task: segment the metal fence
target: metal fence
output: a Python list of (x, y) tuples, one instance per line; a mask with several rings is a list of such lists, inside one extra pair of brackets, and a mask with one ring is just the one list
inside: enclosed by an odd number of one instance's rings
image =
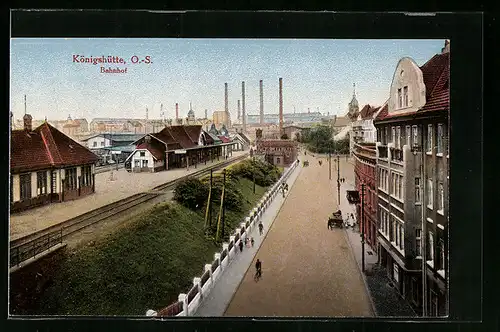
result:
[(179, 301), (178, 301), (161, 310), (158, 312), (158, 316), (163, 317), (170, 317), (175, 316), (182, 312), (183, 310), (183, 302)]
[(219, 260), (214, 260), (213, 264), (212, 262), (212, 266), (211, 268), (213, 274), (218, 267), (219, 265)]
[(201, 282), (200, 283), (202, 287), (210, 277), (210, 275), (209, 271), (207, 271), (202, 275), (201, 280)]
[(10, 248), (10, 267), (19, 266), (19, 264), (29, 259), (34, 258), (38, 255), (48, 250), (52, 247), (62, 243), (63, 238), (62, 233), (62, 227), (61, 229), (47, 234), (37, 238), (28, 242), (15, 247)]
[(187, 296), (187, 302), (190, 303), (198, 293), (199, 292), (198, 287), (198, 285), (194, 285), (189, 292)]

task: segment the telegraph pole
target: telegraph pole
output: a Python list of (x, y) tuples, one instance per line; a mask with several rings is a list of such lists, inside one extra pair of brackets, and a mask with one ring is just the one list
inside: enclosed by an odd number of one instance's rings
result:
[(223, 172), (223, 190), (222, 213), (222, 235), (221, 239), (223, 240), (224, 239), (225, 231), (225, 226), (224, 228), (225, 220), (225, 198), (224, 196), (225, 192), (226, 174), (226, 169), (224, 169)]
[(329, 179), (330, 181), (332, 177), (331, 170), (332, 172), (331, 167), (331, 153), (330, 151), (328, 159), (329, 165)]
[[(212, 200), (210, 196), (209, 207), (209, 225), (211, 228), (212, 222), (212, 211), (213, 209), (212, 204)], [(213, 169), (210, 169), (210, 190), (212, 193), (213, 183)]]
[(340, 207), (340, 168), (339, 159), (339, 155), (337, 155), (337, 178), (338, 194), (338, 203)]
[(364, 212), (365, 192), (365, 185), (363, 182), (361, 185), (361, 231), (362, 259), (362, 271), (364, 274), (365, 270), (365, 223)]

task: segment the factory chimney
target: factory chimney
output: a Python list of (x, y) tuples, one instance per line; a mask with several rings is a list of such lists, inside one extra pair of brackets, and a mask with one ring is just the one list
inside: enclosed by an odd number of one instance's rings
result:
[(247, 132), (246, 127), (246, 120), (245, 103), (245, 83), (243, 80), (242, 85), (242, 118), (243, 116), (242, 123), (242, 127), (243, 133), (245, 133)]
[(178, 103), (176, 103), (175, 106), (175, 111), (176, 121), (178, 121), (179, 117), (179, 112)]
[(279, 132), (280, 138), (283, 134), (283, 103), (282, 84), (282, 78), (279, 78)]
[(209, 110), (205, 109), (205, 119), (208, 119), (208, 111)]
[(241, 120), (241, 111), (240, 100), (238, 100), (237, 103), (237, 119), (240, 120)]
[(261, 80), (259, 81), (260, 89), (260, 124), (261, 126), (264, 125), (264, 113), (263, 96), (263, 81)]
[(227, 115), (229, 113), (228, 106), (228, 83), (225, 83), (225, 111)]

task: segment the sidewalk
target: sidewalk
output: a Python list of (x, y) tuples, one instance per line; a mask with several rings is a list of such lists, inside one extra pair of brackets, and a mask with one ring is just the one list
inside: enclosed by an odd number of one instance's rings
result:
[[(378, 259), (377, 252), (365, 243), (365, 270), (370, 272), (364, 275), (361, 268), (362, 260), (362, 254), (361, 235), (358, 230), (359, 224), (356, 219), (356, 227), (346, 229), (346, 234), (355, 257), (366, 286), (374, 308), (376, 316), (381, 317), (416, 317), (416, 314), (408, 303), (401, 296), (395, 289), (389, 286), (389, 280), (387, 277), (387, 272), (385, 268), (377, 264)], [(355, 190), (353, 183), (348, 183), (351, 179), (346, 178), (346, 182), (341, 184), (340, 208), (343, 214), (351, 213), (356, 217), (356, 205), (347, 203), (346, 190)]]
[[(254, 267), (249, 265), (251, 265), (255, 256), (259, 249), (287, 197), (284, 198), (280, 192), (264, 213), (261, 220), (264, 226), (263, 235), (259, 235), (258, 227), (254, 227), (248, 235), (249, 237), (253, 237), (255, 241), (254, 247), (244, 247), (242, 252), (237, 251), (237, 255), (230, 263), (213, 287), (208, 296), (203, 301), (193, 316), (204, 317), (222, 317), (231, 301), (243, 278), (248, 269)], [(289, 185), (289, 192), (295, 181), (301, 172), (302, 166), (299, 165), (286, 181)]]

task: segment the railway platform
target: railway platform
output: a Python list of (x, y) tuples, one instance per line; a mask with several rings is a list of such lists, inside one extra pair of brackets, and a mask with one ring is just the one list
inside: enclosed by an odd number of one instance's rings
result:
[[(205, 168), (213, 166), (225, 161), (222, 157), (219, 161), (209, 162), (206, 165), (202, 164), (195, 167), (190, 167), (189, 170), (183, 169), (176, 169), (154, 173), (130, 173), (123, 169), (100, 173), (95, 175), (96, 186), (94, 194), (86, 196), (76, 200), (59, 203), (54, 203), (10, 215), (10, 239), (14, 240), (50, 226), (58, 224), (64, 221), (119, 200), (142, 192), (146, 192), (157, 186), (195, 172)], [(236, 158), (248, 152), (246, 151), (235, 151), (229, 160)]]

